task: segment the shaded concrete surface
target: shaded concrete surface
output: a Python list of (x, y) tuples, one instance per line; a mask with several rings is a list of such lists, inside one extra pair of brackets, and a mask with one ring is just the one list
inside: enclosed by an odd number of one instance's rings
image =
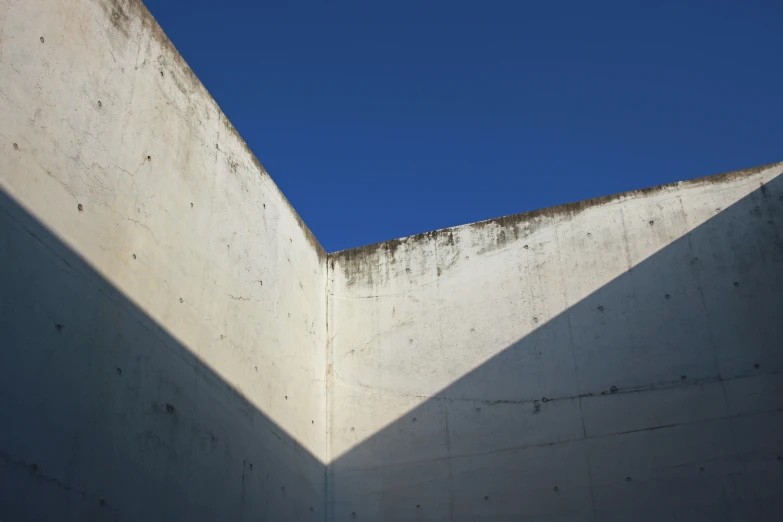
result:
[(584, 521), (661, 520), (737, 521), (778, 519), (783, 511), (783, 320), (783, 166), (779, 165), (575, 207), (550, 210), (493, 223), (469, 225), (330, 255), (330, 450), (328, 511), (330, 520), (475, 520)]
[(325, 479), (325, 252), (139, 0), (0, 0), (0, 188), (2, 200), (0, 323), (0, 520), (242, 520), (322, 520)]
[(0, 520), (301, 520), (753, 521), (781, 519), (783, 482), (783, 190), (780, 164), (564, 205), (327, 255), (139, 0), (0, 0), (0, 503)]
[(0, 373), (0, 519), (5, 521), (50, 520), (323, 520), (323, 463), (233, 387), (99, 274), (4, 193), (0, 192)]

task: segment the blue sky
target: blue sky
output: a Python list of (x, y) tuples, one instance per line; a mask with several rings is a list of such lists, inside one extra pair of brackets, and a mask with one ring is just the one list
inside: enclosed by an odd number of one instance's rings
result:
[(576, 1), (359, 1), (143, 0), (162, 27), (326, 249), (334, 251), (431, 230), (608, 194), (783, 160), (783, 3), (778, 0), (682, 0), (678, 2)]

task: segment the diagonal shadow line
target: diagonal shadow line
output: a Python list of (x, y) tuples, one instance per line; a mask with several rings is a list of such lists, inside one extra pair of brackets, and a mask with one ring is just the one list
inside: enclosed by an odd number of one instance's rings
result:
[(56, 511), (60, 520), (324, 520), (325, 465), (110, 283), (8, 195), (0, 189), (0, 401), (0, 516), (4, 520), (49, 520)]
[[(589, 520), (772, 520), (783, 514), (783, 474), (779, 468), (783, 446), (783, 325), (783, 174), (778, 176), (618, 276), (332, 461), (329, 466), (328, 519), (333, 520)], [(531, 388), (532, 372), (540, 372), (568, 392), (546, 397)], [(574, 360), (574, 369), (552, 367), (557, 357)], [(545, 354), (538, 368), (531, 354)], [(330, 429), (336, 433), (347, 428), (336, 423)], [(441, 301), (441, 309), (456, 304)]]

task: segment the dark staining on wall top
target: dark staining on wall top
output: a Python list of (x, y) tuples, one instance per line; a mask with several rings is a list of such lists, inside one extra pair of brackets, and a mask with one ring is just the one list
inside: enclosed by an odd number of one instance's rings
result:
[(403, 238), (395, 239), (328, 254), (329, 263), (333, 269), (336, 260), (348, 280), (355, 280), (355, 274), (367, 271), (367, 266), (377, 267), (382, 257), (388, 258), (390, 265), (396, 262), (395, 255), (401, 246), (412, 246), (418, 243), (436, 240), (454, 245), (453, 233), (459, 229), (466, 228), (481, 230), (489, 227), (494, 230), (489, 236), (492, 241), (479, 251), (480, 254), (495, 250), (511, 242), (527, 237), (542, 225), (556, 219), (569, 218), (577, 215), (591, 208), (610, 204), (619, 201), (649, 196), (659, 193), (687, 188), (728, 183), (748, 177), (768, 169), (780, 166), (783, 162), (779, 162), (756, 167), (630, 191), (560, 205), (438, 230), (430, 231)]
[[(146, 7), (141, 0), (101, 0), (101, 6), (111, 25), (127, 39), (131, 39), (132, 20), (137, 19), (141, 21), (142, 29), (150, 32), (152, 39), (158, 42), (165, 51), (167, 62), (187, 77), (189, 85), (177, 85), (182, 90), (188, 92), (191, 98), (203, 98), (214, 106), (225, 129), (229, 135), (234, 137), (242, 148), (247, 152), (259, 175), (269, 177), (268, 173), (233, 125), (222, 112), (217, 104), (167, 36), (161, 27)], [(287, 206), (295, 218), (298, 225), (303, 231), (308, 242), (313, 248), (319, 260), (326, 261), (326, 253), (324, 249), (279, 188), (273, 183)]]

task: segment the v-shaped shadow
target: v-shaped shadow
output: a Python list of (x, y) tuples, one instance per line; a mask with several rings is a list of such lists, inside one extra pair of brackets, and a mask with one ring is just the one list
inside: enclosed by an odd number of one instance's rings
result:
[[(773, 520), (782, 513), (783, 391), (783, 241), (783, 177), (776, 178), (558, 315), (331, 463), (328, 514), (324, 513), (324, 466), (6, 195), (1, 193), (0, 360), (0, 513), (5, 520), (164, 520), (537, 520)], [(573, 353), (576, 373), (544, 372), (561, 392), (536, 395), (530, 353)]]

